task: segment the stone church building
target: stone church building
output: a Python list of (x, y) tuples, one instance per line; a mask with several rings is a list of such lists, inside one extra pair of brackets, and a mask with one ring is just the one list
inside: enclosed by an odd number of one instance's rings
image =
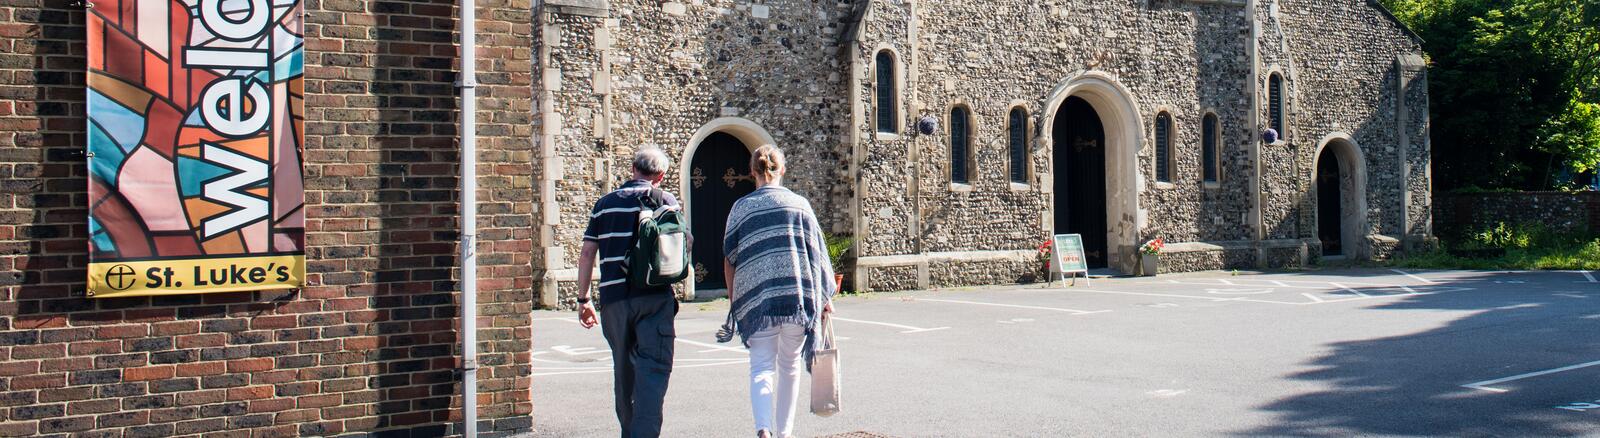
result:
[(544, 0), (534, 21), (535, 155), (544, 171), (536, 187), (542, 213), (539, 239), (545, 271), (540, 300), (550, 307), (569, 300), (582, 229), (593, 201), (625, 180), (631, 151), (640, 146), (662, 147), (678, 165), (664, 185), (685, 200), (697, 241), (697, 292), (719, 293), (722, 223), (732, 202), (755, 187), (744, 171), (751, 149), (776, 144), (791, 157), (788, 186), (810, 199), (827, 229), (858, 240), (848, 266), (856, 290), (888, 290), (1039, 281), (1036, 247), (1055, 233), (1081, 233), (1090, 265), (1131, 273), (1139, 243), (1161, 236), (1169, 244), (1160, 264), (1162, 272), (1308, 265), (1330, 257), (1379, 259), (1430, 240), (1428, 97), (1420, 40), (1380, 5), (1370, 0), (1082, 0), (916, 1)]

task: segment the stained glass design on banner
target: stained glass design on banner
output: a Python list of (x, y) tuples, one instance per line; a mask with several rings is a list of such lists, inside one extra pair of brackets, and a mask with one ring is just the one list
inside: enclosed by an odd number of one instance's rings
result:
[(304, 230), (302, 162), (304, 115), (302, 2), (298, 0), (96, 0), (87, 20), (88, 64), (87, 90), (91, 256), (89, 294), (94, 297), (128, 296), (299, 288), (304, 277)]

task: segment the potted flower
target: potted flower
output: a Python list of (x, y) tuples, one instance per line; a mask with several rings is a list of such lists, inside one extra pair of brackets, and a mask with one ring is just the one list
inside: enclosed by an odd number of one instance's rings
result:
[(1053, 255), (1053, 245), (1051, 240), (1047, 240), (1036, 247), (1036, 259), (1040, 262), (1038, 277), (1047, 281), (1051, 281), (1051, 266)]
[(1140, 257), (1140, 261), (1136, 266), (1137, 270), (1136, 275), (1141, 276), (1156, 276), (1159, 272), (1159, 257), (1165, 246), (1163, 239), (1158, 237), (1141, 245), (1138, 250)]
[(832, 266), (836, 283), (836, 291), (842, 291), (842, 285), (844, 277), (843, 270), (845, 265), (843, 261), (845, 255), (853, 245), (853, 238), (845, 236), (830, 234), (825, 234), (825, 243)]

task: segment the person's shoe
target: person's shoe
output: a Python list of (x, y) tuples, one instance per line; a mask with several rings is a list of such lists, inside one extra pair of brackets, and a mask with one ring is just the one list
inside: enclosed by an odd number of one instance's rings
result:
[(772, 438), (772, 436), (768, 431), (764, 430), (759, 430), (757, 434), (757, 438)]

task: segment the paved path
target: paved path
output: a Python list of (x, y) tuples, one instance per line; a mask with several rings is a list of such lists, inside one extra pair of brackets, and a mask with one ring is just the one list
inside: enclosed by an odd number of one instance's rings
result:
[[(1600, 436), (1600, 283), (1581, 272), (1524, 273), (1371, 269), (1264, 274), (1197, 273), (1146, 278), (1095, 279), (1092, 286), (1029, 286), (881, 294), (842, 298), (837, 304), (845, 373), (844, 412), (828, 419), (801, 414), (796, 429), (803, 437), (862, 431), (897, 437), (1042, 436), (1405, 435)], [(572, 313), (536, 312), (533, 391), (536, 436), (614, 437), (608, 353), (599, 332), (577, 327)], [(668, 399), (666, 437), (752, 437), (747, 395), (745, 352), (735, 344), (715, 344), (713, 334), (725, 315), (725, 303), (689, 303), (678, 318), (677, 366)]]

